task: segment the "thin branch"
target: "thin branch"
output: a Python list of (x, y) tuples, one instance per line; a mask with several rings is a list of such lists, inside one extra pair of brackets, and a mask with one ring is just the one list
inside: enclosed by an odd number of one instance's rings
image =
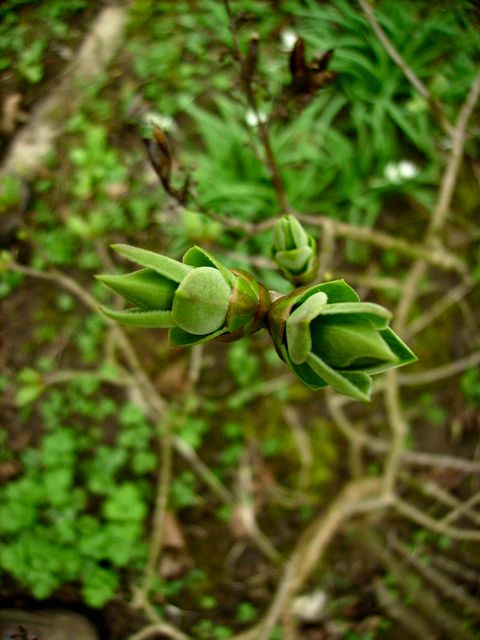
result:
[(388, 37), (378, 21), (372, 8), (366, 0), (358, 0), (360, 6), (375, 33), (387, 52), (400, 69), (404, 75), (425, 100), (430, 104), (433, 113), (444, 130), (451, 136), (453, 128), (444, 113), (443, 106), (432, 95), (427, 87), (418, 77), (413, 70), (407, 63)]
[(319, 263), (318, 272), (322, 278), (331, 267), (331, 263), (335, 252), (335, 229), (331, 220), (327, 219), (322, 226), (321, 243), (319, 249)]
[[(452, 200), (458, 177), (466, 139), (466, 128), (480, 93), (480, 72), (479, 72), (460, 111), (451, 135), (452, 150), (443, 174), (436, 204), (432, 213), (425, 235), (425, 244), (432, 246), (437, 242), (437, 237), (446, 219)], [(401, 332), (406, 324), (408, 314), (418, 294), (418, 284), (426, 272), (427, 262), (423, 257), (414, 263), (406, 280), (402, 296), (395, 315), (396, 319), (395, 326)]]
[(467, 581), (476, 587), (480, 586), (480, 573), (459, 562), (456, 561), (443, 555), (433, 554), (432, 556), (433, 563), (440, 568), (454, 577), (463, 581)]
[(238, 502), (236, 506), (236, 510), (240, 517), (243, 535), (252, 540), (260, 551), (274, 564), (281, 564), (282, 557), (269, 538), (263, 532), (259, 527), (256, 516), (254, 502), (254, 498), (252, 494), (253, 486), (253, 479), (251, 466), (246, 455), (240, 460), (237, 477), (238, 497)]
[(294, 378), (290, 372), (263, 382), (261, 382), (250, 387), (247, 387), (236, 392), (230, 393), (228, 397), (228, 406), (233, 408), (247, 404), (257, 398), (268, 396), (276, 391), (284, 388), (290, 386), (294, 380)]
[(289, 212), (289, 207), (285, 196), (285, 192), (282, 179), (278, 168), (277, 163), (271, 144), (268, 128), (259, 112), (255, 95), (251, 81), (251, 75), (246, 68), (246, 61), (242, 54), (234, 17), (231, 8), (229, 0), (222, 0), (227, 14), (234, 47), (234, 53), (241, 70), (241, 78), (244, 91), (248, 105), (255, 115), (257, 120), (257, 124), (261, 142), (264, 148), (267, 166), (271, 175), (272, 182), (276, 192), (280, 208), (284, 214)]
[(392, 250), (410, 258), (423, 259), (434, 266), (448, 271), (452, 270), (461, 273), (465, 273), (465, 265), (458, 257), (440, 246), (431, 247), (393, 236), (387, 233), (362, 226), (356, 226), (348, 223), (332, 220), (321, 214), (307, 214), (295, 213), (296, 217), (303, 222), (323, 228), (325, 224), (330, 225), (337, 236), (343, 237), (372, 244), (386, 250)]
[(300, 467), (298, 486), (303, 488), (307, 484), (311, 469), (314, 462), (311, 440), (303, 425), (297, 410), (290, 405), (286, 405), (282, 410), (282, 414), (286, 424), (290, 427), (295, 445), (299, 455)]
[[(402, 463), (414, 466), (427, 467), (434, 467), (450, 469), (455, 469), (467, 474), (480, 474), (480, 462), (472, 460), (447, 455), (416, 451), (403, 451), (401, 455)], [(383, 449), (383, 442), (381, 447)]]
[(62, 370), (49, 373), (43, 374), (41, 379), (42, 384), (50, 386), (51, 385), (62, 384), (70, 381), (84, 378), (97, 380), (101, 382), (117, 386), (131, 386), (133, 382), (132, 378), (123, 374), (116, 376), (96, 370), (85, 370), (63, 369)]
[(198, 383), (203, 365), (203, 352), (204, 354), (203, 344), (199, 344), (192, 347), (190, 355), (189, 363), (188, 376), (188, 381), (190, 385), (190, 388), (194, 388)]
[[(126, 361), (132, 371), (134, 381), (148, 407), (150, 407), (152, 420), (160, 423), (165, 413), (165, 402), (143, 370), (135, 351), (123, 329), (113, 321), (101, 315), (102, 320), (109, 326)], [(191, 466), (198, 475), (219, 499), (227, 504), (232, 504), (233, 498), (231, 494), (217, 477), (199, 457), (191, 446), (175, 434), (172, 441), (175, 449)], [(91, 294), (73, 279), (61, 273), (54, 271), (43, 272), (14, 262), (9, 268), (25, 275), (39, 279), (50, 281), (66, 289), (72, 293), (94, 312), (98, 313), (98, 304)]]
[(402, 453), (405, 446), (405, 439), (408, 432), (408, 426), (403, 414), (399, 394), (399, 388), (395, 371), (389, 371), (386, 376), (386, 383), (385, 402), (387, 411), (389, 418), (389, 424), (391, 431), (391, 442), (385, 466), (384, 476), (385, 486), (385, 494), (390, 496), (394, 492), (401, 461)]
[(352, 478), (358, 478), (362, 476), (363, 472), (363, 468), (362, 451), (366, 444), (366, 440), (369, 436), (363, 432), (353, 424), (335, 400), (335, 394), (328, 388), (326, 392), (327, 407), (331, 417), (337, 427), (342, 434), (349, 442), (349, 467)]
[(148, 600), (151, 589), (158, 570), (158, 565), (164, 542), (166, 514), (171, 481), (172, 467), (172, 421), (168, 414), (161, 425), (156, 425), (157, 437), (161, 451), (160, 468), (157, 481), (155, 506), (152, 521), (152, 532), (149, 547), (149, 553), (147, 563), (144, 570), (142, 585), (137, 594), (137, 605), (143, 606), (144, 601)]
[(338, 498), (331, 504), (326, 513), (317, 517), (300, 537), (291, 556), (286, 565), (272, 602), (263, 619), (252, 629), (236, 636), (231, 640), (268, 640), (274, 627), (288, 609), (291, 599), (302, 587), (316, 566), (335, 535), (348, 518), (354, 515), (366, 500), (379, 494), (380, 486), (378, 479), (366, 479), (347, 484)]
[[(392, 277), (371, 275), (353, 272), (346, 272), (342, 269), (337, 271), (332, 269), (328, 271), (319, 269), (320, 277), (316, 280), (320, 281), (329, 280), (333, 278), (340, 277), (344, 278), (347, 282), (350, 282), (373, 289), (384, 289), (389, 290), (402, 288), (400, 281)], [(256, 256), (244, 254), (236, 251), (224, 251), (220, 254), (240, 263), (244, 263), (252, 267), (260, 269), (277, 269), (276, 265), (274, 261), (263, 256)], [(322, 238), (324, 237), (322, 231)]]
[[(364, 547), (378, 559), (389, 573), (393, 575), (407, 598), (414, 599), (416, 611), (421, 613), (434, 627), (436, 631), (442, 630), (452, 640), (474, 640), (473, 634), (462, 626), (462, 620), (453, 615), (442, 605), (434, 591), (424, 583), (418, 588), (415, 574), (408, 572), (403, 565), (397, 560), (386, 546), (383, 538), (372, 530), (359, 530), (358, 540)], [(433, 637), (430, 632), (425, 638)]]
[(473, 529), (464, 529), (451, 526), (428, 515), (423, 511), (413, 506), (399, 497), (394, 497), (393, 506), (397, 511), (401, 515), (421, 526), (440, 534), (451, 538), (455, 540), (462, 540), (476, 542), (480, 542), (480, 531)]
[(472, 368), (480, 364), (480, 351), (476, 351), (469, 355), (450, 363), (431, 369), (417, 373), (409, 374), (403, 374), (398, 376), (399, 383), (403, 386), (414, 386), (428, 384), (450, 377), (457, 375), (468, 369)]
[[(423, 481), (420, 479), (412, 478), (407, 474), (403, 474), (402, 478), (409, 486), (427, 496), (432, 498), (453, 510), (440, 521), (445, 523), (449, 523), (461, 515), (465, 515), (475, 524), (480, 525), (480, 514), (472, 510), (470, 506), (472, 499), (463, 502), (434, 482), (432, 481)], [(480, 493), (472, 498), (480, 498)], [(472, 504), (475, 504), (475, 499)]]
[[(373, 454), (383, 456), (389, 451), (390, 443), (380, 438), (373, 436), (358, 429), (352, 424), (343, 411), (342, 407), (345, 402), (343, 398), (332, 394), (332, 399), (328, 401), (328, 407), (335, 422), (346, 439), (354, 442), (358, 440), (365, 447)], [(403, 450), (401, 453), (400, 458), (403, 465), (407, 465), (425, 467), (434, 467), (455, 469), (467, 474), (476, 474), (480, 473), (480, 462), (452, 456), (427, 452)]]
[(427, 581), (447, 598), (451, 601), (455, 601), (461, 606), (467, 609), (478, 617), (480, 616), (480, 602), (468, 594), (458, 583), (451, 580), (443, 573), (430, 564), (423, 562), (421, 558), (393, 534), (389, 534), (387, 538), (388, 544), (408, 563)]
[(400, 624), (403, 629), (408, 632), (410, 639), (418, 638), (418, 640), (425, 640), (432, 637), (431, 629), (426, 623), (424, 619), (418, 615), (418, 613), (402, 601), (402, 599), (396, 596), (394, 591), (387, 588), (381, 578), (376, 578), (373, 583), (375, 594), (381, 606), (386, 612), (388, 617)]
[[(457, 181), (466, 138), (466, 126), (480, 93), (480, 73), (479, 73), (461, 109), (451, 136), (452, 144), (452, 150), (441, 181), (436, 205), (432, 213), (425, 236), (425, 244), (431, 246), (435, 243), (437, 236), (443, 225), (450, 207)], [(386, 494), (392, 494), (398, 473), (405, 437), (408, 427), (404, 414), (399, 393), (399, 373), (395, 370), (391, 370), (386, 377), (386, 405), (387, 413), (392, 432), (392, 444), (386, 466), (385, 485)], [(414, 263), (409, 272), (397, 309), (395, 319), (395, 326), (401, 332), (405, 325), (410, 310), (418, 294), (418, 285), (427, 269), (427, 263), (422, 257)], [(359, 0), (362, 4), (366, 4), (363, 0)], [(405, 505), (407, 511), (410, 505)]]
[[(448, 271), (454, 271), (465, 276), (466, 270), (465, 263), (455, 255), (439, 245), (432, 247), (394, 236), (390, 234), (363, 226), (358, 226), (331, 219), (327, 216), (319, 213), (309, 214), (294, 212), (296, 217), (301, 221), (314, 226), (323, 228), (328, 227), (336, 236), (356, 240), (360, 242), (372, 244), (386, 250), (392, 250), (407, 258), (414, 259), (423, 259), (428, 263), (437, 268)], [(258, 223), (241, 221), (232, 216), (228, 216), (217, 214), (202, 206), (200, 202), (195, 199), (195, 204), (198, 210), (229, 228), (238, 230), (249, 237), (270, 229), (276, 222), (277, 216)], [(242, 254), (242, 260), (246, 260), (255, 266), (262, 267), (270, 267), (271, 261), (266, 258), (253, 256), (247, 258)], [(231, 252), (227, 254), (235, 258), (235, 252)]]
[(446, 525), (456, 520), (460, 517), (465, 516), (469, 518), (478, 525), (480, 526), (480, 514), (472, 509), (476, 505), (480, 502), (480, 491), (472, 496), (467, 500), (456, 505), (449, 514), (447, 514), (443, 520)]
[(466, 282), (460, 282), (456, 287), (449, 289), (445, 295), (433, 304), (418, 317), (414, 320), (403, 330), (403, 339), (410, 339), (431, 325), (438, 318), (453, 305), (457, 303), (465, 297), (471, 290), (475, 284), (469, 277)]
[(386, 276), (378, 276), (344, 271), (343, 269), (338, 271), (330, 272), (330, 277), (338, 278), (339, 276), (345, 279), (348, 283), (352, 283), (370, 289), (389, 290), (387, 291), (398, 290), (401, 288), (401, 284), (399, 280), (395, 278)]
[(145, 627), (138, 632), (128, 637), (128, 640), (146, 640), (159, 634), (165, 636), (171, 640), (192, 640), (191, 637), (178, 630), (167, 622), (161, 622), (159, 621)]
[(480, 94), (480, 69), (461, 108), (453, 130), (451, 134), (452, 149), (449, 161), (442, 179), (438, 200), (430, 221), (429, 229), (429, 233), (436, 235), (442, 226), (449, 210), (456, 185), (466, 140), (466, 130), (468, 123)]

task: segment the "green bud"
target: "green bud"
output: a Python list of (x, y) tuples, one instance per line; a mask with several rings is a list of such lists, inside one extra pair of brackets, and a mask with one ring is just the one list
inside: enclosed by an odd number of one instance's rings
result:
[(300, 222), (292, 215), (281, 217), (275, 225), (273, 231), (273, 244), (272, 251), (274, 259), (284, 277), (295, 284), (305, 284), (315, 279), (318, 268), (318, 259), (315, 239), (311, 235), (307, 234)]
[(371, 375), (411, 363), (416, 360), (416, 356), (388, 326), (391, 315), (384, 307), (371, 303), (362, 303), (355, 292), (343, 280), (339, 280), (298, 290), (276, 301), (268, 311), (268, 326), (278, 353), (300, 379), (312, 389), (319, 389), (329, 385), (343, 394), (362, 400), (368, 400), (371, 388)]
[(171, 307), (177, 286), (177, 283), (159, 274), (152, 269), (143, 269), (132, 273), (123, 275), (105, 275), (97, 276), (98, 280), (104, 283), (131, 303), (145, 310), (161, 309), (165, 310)]
[(7, 271), (14, 262), (14, 259), (12, 255), (9, 251), (3, 250), (5, 251), (0, 251), (0, 274), (3, 272)]
[(182, 263), (153, 252), (126, 245), (113, 245), (114, 249), (122, 255), (146, 268), (124, 275), (104, 275), (96, 277), (135, 306), (122, 311), (100, 308), (106, 316), (122, 323), (145, 328), (170, 328), (169, 336), (171, 344), (177, 346), (187, 346), (219, 338), (232, 340), (257, 330), (262, 326), (270, 301), (269, 293), (247, 272), (240, 270), (230, 271), (213, 256), (199, 247), (192, 247), (184, 256)]
[(225, 324), (231, 292), (231, 288), (224, 279), (219, 271), (211, 267), (199, 267), (194, 269), (182, 280), (175, 293), (172, 310), (175, 324), (183, 330), (196, 335), (206, 335), (219, 329)]

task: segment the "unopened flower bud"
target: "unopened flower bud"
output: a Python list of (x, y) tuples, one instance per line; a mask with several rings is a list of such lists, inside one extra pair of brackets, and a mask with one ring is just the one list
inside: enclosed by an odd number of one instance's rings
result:
[(293, 215), (284, 216), (275, 224), (273, 232), (273, 256), (283, 276), (295, 284), (305, 284), (315, 279), (318, 268), (318, 260), (315, 239), (306, 232), (298, 220)]
[(102, 307), (102, 311), (110, 318), (126, 324), (148, 328), (169, 328), (170, 343), (177, 346), (187, 346), (219, 338), (232, 340), (260, 329), (270, 304), (269, 294), (249, 273), (239, 270), (230, 271), (213, 256), (199, 247), (192, 247), (180, 262), (153, 252), (126, 245), (114, 245), (115, 251), (145, 268), (125, 275), (102, 275), (97, 278), (118, 293), (134, 306), (121, 312)]
[(371, 375), (411, 363), (416, 360), (416, 356), (388, 326), (391, 315), (389, 311), (380, 305), (360, 302), (356, 292), (342, 280), (338, 280), (301, 289), (277, 300), (271, 307), (268, 314), (268, 326), (278, 353), (300, 379), (312, 389), (319, 389), (329, 385), (339, 392), (357, 399), (368, 401), (371, 389)]

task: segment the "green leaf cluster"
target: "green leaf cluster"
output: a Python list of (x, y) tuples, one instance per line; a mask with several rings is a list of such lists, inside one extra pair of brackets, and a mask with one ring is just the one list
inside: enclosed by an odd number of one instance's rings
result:
[[(46, 392), (40, 407), (45, 432), (39, 446), (25, 449), (20, 455), (21, 475), (0, 488), (0, 568), (14, 577), (38, 599), (47, 598), (65, 583), (78, 584), (86, 604), (99, 608), (114, 597), (121, 583), (123, 572), (140, 570), (146, 558), (145, 525), (150, 506), (148, 486), (141, 479), (153, 471), (158, 461), (151, 449), (152, 427), (141, 411), (129, 402), (119, 406), (109, 398), (100, 404), (93, 394), (97, 388), (71, 382), (61, 390), (56, 389)], [(116, 414), (118, 423), (118, 436), (114, 445), (101, 442), (98, 429), (93, 426)], [(26, 371), (23, 378), (32, 376)]]

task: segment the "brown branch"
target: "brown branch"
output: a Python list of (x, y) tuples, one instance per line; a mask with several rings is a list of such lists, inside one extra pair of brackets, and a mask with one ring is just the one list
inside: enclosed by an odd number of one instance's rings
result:
[[(466, 271), (465, 264), (454, 254), (439, 245), (432, 247), (393, 236), (388, 233), (331, 219), (321, 214), (305, 214), (298, 212), (294, 212), (295, 216), (301, 221), (314, 226), (323, 228), (328, 227), (328, 233), (332, 232), (336, 236), (351, 239), (370, 244), (386, 250), (392, 250), (407, 258), (414, 259), (423, 259), (428, 263), (437, 268), (448, 271), (452, 271), (465, 275)], [(236, 229), (248, 236), (256, 235), (271, 228), (276, 222), (277, 216), (258, 223), (254, 223), (242, 221), (230, 216), (221, 215), (204, 208), (199, 201), (195, 199), (195, 205), (199, 211), (231, 229)], [(269, 267), (272, 262), (262, 256), (248, 258), (254, 266)], [(247, 259), (244, 255), (243, 260)]]
[(443, 555), (435, 554), (431, 554), (431, 557), (435, 565), (456, 578), (468, 582), (476, 587), (480, 586), (480, 573), (459, 562), (456, 561)]
[[(479, 72), (460, 111), (451, 135), (452, 150), (443, 174), (436, 204), (432, 213), (428, 227), (425, 234), (425, 244), (432, 246), (437, 242), (437, 237), (445, 221), (453, 196), (457, 181), (466, 138), (466, 127), (480, 93), (480, 72)], [(395, 315), (396, 319), (395, 324), (397, 330), (402, 331), (406, 323), (408, 314), (418, 294), (418, 283), (425, 274), (427, 263), (423, 257), (414, 263), (406, 280), (402, 296)]]
[(117, 386), (131, 386), (133, 383), (132, 377), (123, 375), (120, 377), (116, 377), (110, 374), (102, 372), (98, 370), (85, 370), (64, 369), (50, 373), (43, 374), (41, 380), (42, 384), (49, 386), (63, 383), (84, 378), (94, 379), (109, 384)]
[(475, 367), (480, 363), (480, 351), (476, 351), (471, 354), (453, 362), (435, 368), (420, 372), (411, 374), (403, 374), (398, 376), (398, 381), (403, 386), (413, 386), (433, 383), (446, 378), (457, 375), (468, 369)]
[(296, 217), (301, 221), (311, 225), (323, 227), (328, 224), (337, 236), (351, 239), (372, 244), (386, 250), (392, 250), (410, 258), (422, 259), (436, 267), (446, 270), (452, 270), (461, 273), (465, 273), (465, 264), (453, 254), (440, 246), (431, 247), (393, 236), (387, 233), (361, 226), (357, 226), (335, 220), (332, 220), (321, 214), (308, 214), (295, 213)]
[(386, 612), (389, 618), (399, 623), (409, 634), (409, 639), (418, 638), (418, 640), (424, 640), (432, 637), (431, 629), (426, 623), (424, 619), (417, 614), (411, 607), (402, 602), (401, 598), (397, 597), (393, 590), (388, 589), (380, 578), (376, 578), (373, 583), (375, 593), (380, 605)]
[[(452, 200), (458, 176), (466, 138), (466, 126), (480, 93), (480, 73), (479, 73), (460, 111), (451, 137), (452, 143), (452, 150), (441, 181), (436, 205), (433, 211), (425, 236), (425, 246), (433, 246), (444, 223)], [(388, 419), (392, 430), (392, 445), (387, 463), (386, 483), (385, 488), (386, 493), (393, 493), (394, 487), (400, 466), (401, 452), (408, 427), (401, 404), (399, 392), (399, 371), (393, 370), (387, 373), (386, 382), (386, 392), (385, 396)], [(410, 310), (418, 294), (420, 280), (426, 272), (427, 262), (424, 258), (420, 258), (413, 264), (408, 275), (395, 315), (395, 326), (401, 334), (405, 324)]]
[(460, 540), (476, 542), (480, 542), (480, 531), (473, 529), (465, 529), (451, 526), (428, 515), (423, 511), (396, 496), (393, 502), (393, 506), (399, 514), (425, 528), (440, 534), (451, 538), (455, 540)]
[(434, 98), (425, 84), (421, 81), (396, 48), (388, 37), (378, 21), (371, 6), (368, 4), (367, 0), (358, 0), (360, 6), (367, 19), (386, 51), (412, 85), (429, 104), (433, 114), (447, 134), (452, 135), (453, 127), (444, 114), (443, 105)]
[(148, 599), (154, 579), (158, 572), (158, 565), (164, 542), (166, 514), (170, 489), (172, 469), (172, 426), (171, 417), (167, 415), (162, 422), (162, 427), (156, 424), (157, 438), (161, 452), (160, 461), (160, 468), (158, 474), (155, 505), (152, 520), (152, 528), (147, 563), (144, 570), (142, 584), (136, 595), (136, 599), (132, 604), (141, 608)]
[[(421, 613), (437, 630), (445, 632), (451, 640), (474, 640), (473, 634), (462, 626), (462, 620), (453, 615), (443, 606), (434, 592), (424, 582), (419, 588), (413, 579), (415, 576), (407, 571), (401, 563), (396, 559), (385, 545), (384, 540), (372, 530), (363, 530), (359, 532), (358, 539), (365, 549), (378, 559), (388, 572), (393, 575), (406, 596), (414, 599), (416, 611)], [(431, 637), (431, 632), (426, 637)]]
[(305, 487), (308, 481), (314, 460), (311, 439), (303, 424), (298, 412), (295, 408), (289, 405), (285, 405), (282, 410), (282, 414), (285, 422), (291, 430), (294, 444), (297, 451), (300, 464), (300, 471), (297, 487)]
[(472, 508), (480, 502), (480, 493), (476, 493), (464, 502), (457, 501), (459, 502), (450, 513), (446, 515), (442, 522), (448, 524), (463, 516), (467, 517), (480, 526), (480, 514), (472, 509)]
[[(318, 563), (323, 554), (335, 535), (346, 520), (362, 509), (364, 502), (378, 495), (381, 485), (377, 479), (365, 479), (347, 484), (338, 498), (331, 504), (326, 513), (319, 516), (312, 522), (298, 540), (294, 550), (287, 563), (270, 607), (262, 620), (252, 629), (236, 636), (231, 640), (268, 640), (273, 629), (288, 608), (292, 598), (302, 587), (307, 579)], [(376, 503), (374, 509), (379, 508)]]
[(466, 128), (480, 94), (480, 69), (461, 108), (453, 130), (451, 134), (452, 149), (449, 161), (442, 179), (438, 200), (431, 217), (428, 234), (436, 235), (442, 226), (449, 210), (456, 185), (466, 140)]
[(335, 235), (336, 237), (335, 226), (328, 218), (323, 221), (321, 238), (321, 242), (319, 248), (319, 263), (318, 272), (322, 278), (329, 269), (335, 252)]
[(369, 436), (362, 431), (358, 425), (354, 425), (335, 400), (335, 393), (331, 390), (327, 388), (326, 393), (327, 407), (331, 417), (337, 427), (342, 434), (349, 442), (349, 465), (351, 477), (357, 479), (363, 475), (363, 466), (362, 451), (365, 446)]
[(264, 148), (266, 159), (266, 163), (269, 170), (280, 208), (283, 213), (288, 213), (289, 209), (282, 180), (271, 144), (268, 128), (266, 124), (263, 120), (259, 112), (255, 95), (252, 85), (252, 72), (247, 68), (248, 64), (248, 60), (242, 54), (234, 17), (231, 8), (229, 0), (222, 0), (227, 14), (234, 47), (234, 51), (235, 57), (240, 67), (242, 83), (248, 106), (256, 116), (258, 129), (261, 142)]
[(463, 502), (437, 484), (433, 481), (423, 481), (420, 479), (412, 478), (406, 473), (402, 475), (402, 479), (409, 486), (427, 496), (452, 509), (447, 515), (439, 521), (447, 524), (453, 521), (462, 515), (467, 517), (475, 524), (480, 526), (480, 514), (474, 511), (471, 507), (471, 503), (475, 504), (479, 500), (480, 494), (475, 495), (467, 501)]
[[(383, 456), (389, 451), (390, 443), (380, 438), (373, 436), (358, 429), (352, 424), (343, 411), (342, 407), (345, 403), (345, 399), (335, 395), (328, 403), (328, 407), (335, 422), (346, 439), (355, 443), (357, 442), (368, 449), (372, 453), (376, 455)], [(480, 462), (452, 456), (426, 452), (403, 450), (401, 453), (400, 458), (403, 465), (407, 465), (425, 467), (435, 467), (456, 469), (468, 474), (476, 474), (480, 473)]]
[(160, 634), (172, 640), (192, 640), (191, 637), (179, 631), (174, 627), (168, 623), (159, 621), (145, 627), (138, 632), (128, 637), (128, 640), (147, 640), (152, 637), (156, 637)]
[(449, 308), (460, 301), (471, 291), (475, 284), (471, 279), (467, 277), (466, 281), (459, 283), (456, 287), (449, 289), (445, 295), (432, 305), (417, 318), (410, 323), (403, 332), (403, 339), (409, 339), (427, 328)]
[(408, 432), (408, 425), (404, 417), (402, 412), (399, 394), (399, 388), (394, 371), (389, 371), (386, 376), (386, 383), (385, 402), (387, 411), (389, 418), (389, 424), (391, 432), (391, 441), (385, 465), (384, 478), (385, 485), (384, 486), (385, 495), (393, 495), (401, 462), (402, 453), (405, 447), (405, 439)]
[(408, 547), (398, 538), (393, 534), (389, 534), (387, 538), (388, 544), (408, 563), (418, 572), (425, 581), (427, 581), (447, 598), (451, 601), (455, 601), (461, 606), (467, 609), (478, 617), (480, 616), (480, 602), (476, 599), (472, 597), (456, 582), (452, 582), (445, 574), (434, 567), (430, 564), (423, 562), (419, 555)]
[(457, 470), (467, 474), (480, 474), (480, 462), (476, 461), (447, 455), (416, 451), (403, 451), (401, 455), (402, 463), (413, 466), (448, 468)]
[[(152, 420), (159, 422), (163, 419), (165, 411), (165, 402), (146, 375), (128, 338), (122, 328), (102, 314), (101, 318), (110, 328), (125, 359), (132, 371), (134, 381), (151, 413)], [(174, 434), (173, 439), (173, 445), (176, 451), (187, 461), (197, 474), (220, 500), (228, 504), (232, 504), (233, 499), (231, 494), (217, 477), (199, 457), (191, 446)], [(98, 304), (91, 294), (73, 279), (61, 273), (54, 271), (43, 272), (17, 263), (9, 265), (10, 269), (28, 276), (52, 282), (70, 291), (90, 309), (98, 314)]]

